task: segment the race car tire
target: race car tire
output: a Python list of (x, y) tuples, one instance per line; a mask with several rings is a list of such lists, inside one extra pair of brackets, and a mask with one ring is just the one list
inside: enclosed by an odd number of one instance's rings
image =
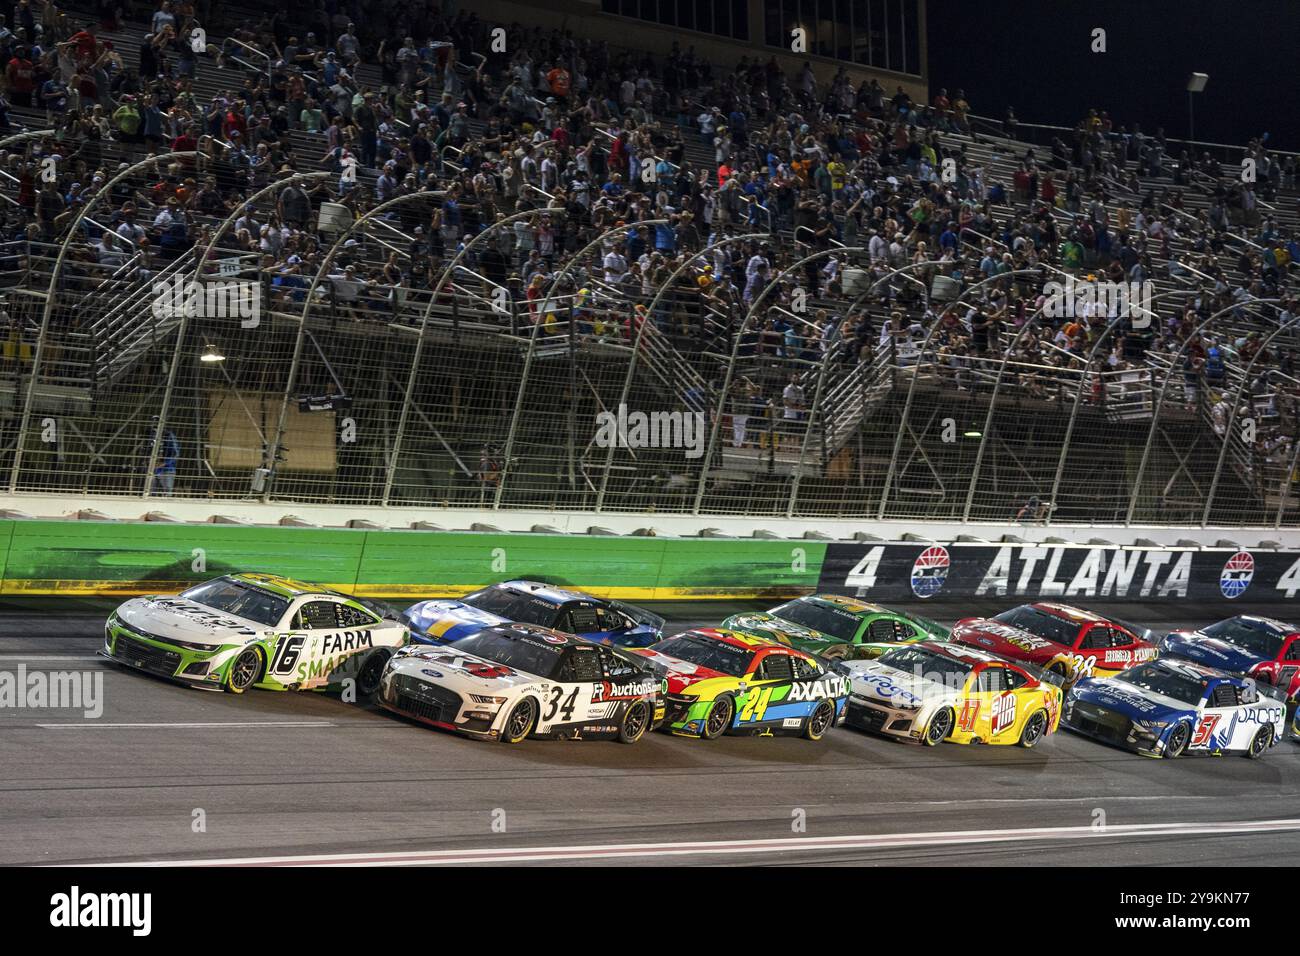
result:
[(803, 736), (807, 739), (815, 741), (821, 739), (829, 728), (834, 722), (836, 711), (834, 702), (829, 699), (824, 699), (817, 706), (805, 723), (803, 730)]
[(731, 726), (735, 711), (735, 705), (733, 699), (727, 695), (717, 699), (705, 717), (701, 733), (702, 738), (711, 740), (722, 736)]
[(1258, 759), (1268, 750), (1272, 743), (1274, 730), (1270, 724), (1260, 728), (1260, 729), (1252, 739), (1248, 748), (1245, 752), (1245, 756), (1249, 759)]
[(1170, 732), (1163, 751), (1163, 756), (1167, 758), (1174, 758), (1179, 756), (1186, 750), (1190, 737), (1190, 725), (1186, 723), (1178, 723)]
[(1031, 748), (1045, 736), (1048, 724), (1047, 714), (1046, 710), (1039, 710), (1030, 714), (1026, 721), (1019, 741), (1019, 745), (1026, 748)]
[(651, 719), (649, 709), (644, 701), (636, 701), (625, 710), (619, 727), (618, 738), (619, 742), (627, 744), (635, 743), (644, 735), (650, 724)]
[(263, 654), (257, 648), (249, 647), (240, 652), (230, 665), (225, 682), (225, 689), (232, 694), (242, 694), (260, 680), (264, 666)]
[(502, 729), (500, 738), (501, 742), (509, 744), (516, 744), (525, 740), (533, 731), (536, 725), (539, 710), (536, 701), (530, 697), (526, 697), (513, 708), (507, 717)]
[(368, 698), (374, 695), (379, 689), (382, 676), (391, 654), (387, 649), (376, 649), (369, 654), (362, 663), (357, 672), (355, 685), (358, 698)]
[(936, 712), (927, 726), (921, 741), (927, 746), (937, 746), (950, 736), (955, 723), (955, 711), (950, 707), (944, 707)]

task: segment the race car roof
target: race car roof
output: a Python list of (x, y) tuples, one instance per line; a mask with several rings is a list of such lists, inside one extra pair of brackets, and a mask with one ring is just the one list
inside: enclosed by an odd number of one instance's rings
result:
[(497, 583), (496, 587), (503, 588), (525, 593), (531, 596), (560, 605), (574, 600), (593, 602), (600, 602), (591, 595), (580, 592), (569, 590), (538, 582), (520, 579)]
[(812, 655), (767, 639), (753, 636), (729, 629), (719, 628), (695, 628), (676, 636), (688, 636), (701, 637), (746, 650), (786, 653), (811, 659)]
[(279, 575), (249, 572), (240, 572), (228, 576), (234, 579), (270, 591), (282, 597), (293, 598), (306, 594), (338, 594), (327, 589)]
[(1098, 622), (1109, 623), (1109, 619), (1094, 612), (1067, 605), (1050, 602), (1037, 602), (1030, 606), (1048, 613), (1076, 621)]
[(834, 594), (819, 594), (810, 595), (810, 598), (832, 604), (843, 610), (854, 613), (861, 614), (888, 613), (888, 609), (876, 604), (851, 597)]
[(481, 629), (478, 634), (489, 633), (513, 640), (528, 639), (541, 639), (547, 643), (559, 646), (568, 645), (588, 645), (595, 647), (592, 643), (556, 630), (538, 625), (519, 623), (504, 623)]

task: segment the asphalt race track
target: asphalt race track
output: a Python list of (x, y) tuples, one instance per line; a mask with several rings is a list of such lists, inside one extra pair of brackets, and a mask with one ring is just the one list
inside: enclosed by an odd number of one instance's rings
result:
[[(1233, 865), (1293, 864), (1300, 853), (1300, 744), (1288, 736), (1257, 762), (1236, 756), (1152, 760), (1061, 732), (1028, 751), (1015, 747), (911, 746), (836, 727), (818, 744), (796, 738), (725, 738), (709, 742), (652, 734), (636, 744), (531, 741), (517, 747), (460, 739), (333, 696), (253, 691), (241, 697), (178, 687), (93, 657), (110, 602), (0, 603), (0, 670), (85, 670), (103, 673), (103, 715), (86, 720), (79, 711), (0, 708), (0, 864), (191, 862), (222, 860), (307, 863), (690, 863)], [(1161, 629), (1227, 617), (1223, 606), (1169, 601), (1110, 606), (1116, 616)], [(745, 605), (660, 604), (674, 631), (718, 620)], [(925, 605), (922, 612), (944, 622), (1009, 606), (1008, 600)], [(1285, 618), (1290, 608), (1240, 607)]]

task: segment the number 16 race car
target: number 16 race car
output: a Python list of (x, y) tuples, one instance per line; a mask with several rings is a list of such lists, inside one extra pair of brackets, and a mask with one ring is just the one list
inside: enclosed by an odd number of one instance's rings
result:
[(445, 647), (411, 644), (390, 659), (382, 678), (378, 702), (386, 709), (419, 722), (471, 736), (518, 744), (527, 738), (612, 738), (632, 744), (664, 717), (663, 682), (646, 662), (623, 650), (593, 643), (536, 625), (512, 624), (487, 628)]
[(1186, 661), (1163, 659), (1135, 666), (1108, 680), (1081, 679), (1067, 696), (1063, 720), (1070, 730), (1152, 757), (1176, 757), (1188, 752), (1219, 754), (1237, 751), (1251, 758), (1259, 758), (1283, 736), (1286, 708), (1280, 693), (1264, 685)]
[(251, 687), (281, 690), (342, 688), (351, 679), (358, 694), (367, 696), (375, 691), (389, 654), (409, 641), (408, 629), (387, 608), (375, 608), (345, 595), (274, 575), (239, 572), (194, 586), (177, 596), (152, 596), (133, 599), (120, 606), (107, 620), (102, 655), (122, 665), (201, 688), (242, 693)]

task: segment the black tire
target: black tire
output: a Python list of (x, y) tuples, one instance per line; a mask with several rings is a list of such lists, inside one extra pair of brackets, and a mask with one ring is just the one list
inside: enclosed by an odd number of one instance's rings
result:
[(1190, 739), (1190, 725), (1186, 723), (1178, 723), (1169, 733), (1163, 753), (1165, 758), (1174, 758), (1180, 756), (1186, 749)]
[(1259, 759), (1272, 745), (1274, 732), (1272, 725), (1264, 725), (1254, 736), (1245, 754), (1248, 759)]
[(727, 695), (716, 700), (705, 718), (701, 733), (703, 739), (715, 739), (723, 735), (731, 726), (735, 712), (735, 705), (733, 699)]
[(651, 722), (650, 709), (644, 700), (634, 702), (625, 709), (622, 721), (619, 727), (618, 739), (620, 743), (631, 744), (637, 742), (647, 731)]
[(382, 676), (391, 654), (387, 649), (376, 649), (367, 656), (358, 669), (355, 680), (356, 693), (358, 699), (368, 698), (374, 695), (379, 689)]
[(261, 679), (264, 666), (264, 661), (260, 650), (254, 647), (248, 647), (241, 651), (232, 662), (226, 676), (225, 687), (228, 692), (235, 694), (242, 694)]
[(935, 713), (926, 729), (921, 741), (927, 746), (936, 746), (949, 737), (955, 724), (955, 711), (950, 707), (944, 707)]
[(1046, 735), (1048, 724), (1047, 714), (1045, 710), (1038, 710), (1029, 715), (1026, 721), (1019, 741), (1019, 745), (1026, 748), (1032, 748)]
[(835, 705), (832, 700), (826, 699), (819, 703), (817, 707), (804, 724), (803, 735), (807, 740), (820, 740), (832, 725), (835, 717)]
[(501, 742), (509, 744), (517, 744), (525, 740), (533, 731), (536, 726), (539, 708), (534, 698), (528, 697), (518, 702), (507, 717), (501, 733)]

